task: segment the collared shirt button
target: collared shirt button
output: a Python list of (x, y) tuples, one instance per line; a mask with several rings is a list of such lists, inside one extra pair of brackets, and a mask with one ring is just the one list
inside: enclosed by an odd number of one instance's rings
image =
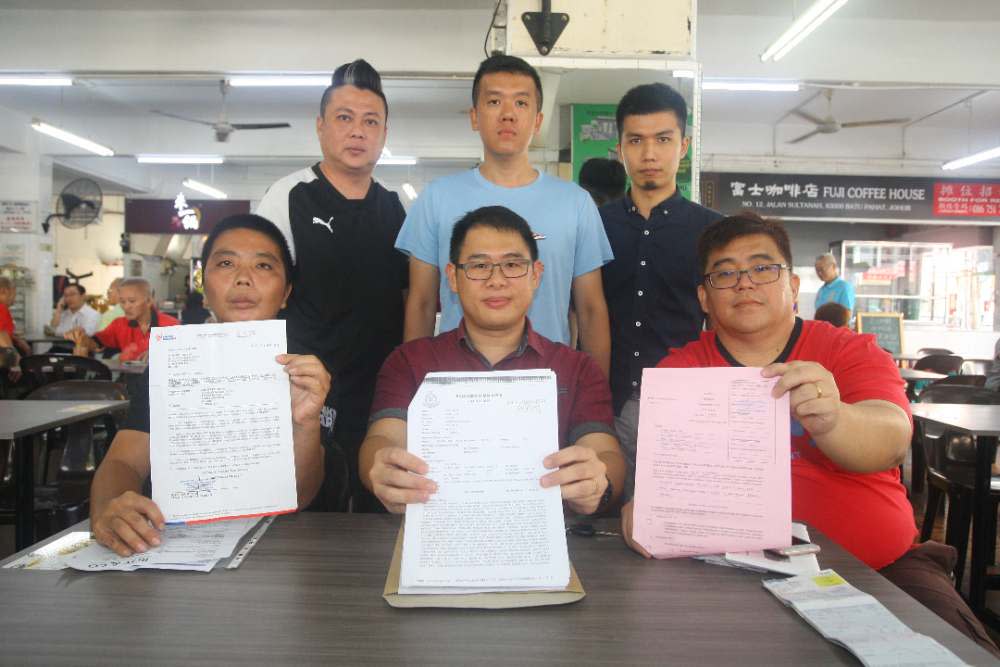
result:
[(669, 215), (669, 211), (667, 209), (663, 209), (663, 211), (662, 211), (664, 215)]
[(632, 383), (631, 383), (633, 387), (637, 387), (638, 385), (638, 381), (632, 381)]
[(646, 229), (648, 230), (644, 230), (644, 235), (648, 236), (651, 233), (650, 230)]
[(636, 211), (637, 210), (635, 206), (631, 206), (630, 208), (630, 212), (635, 213)]
[(646, 266), (646, 262), (645, 260), (641, 260), (640, 263), (641, 266)]
[(641, 321), (636, 321), (635, 324), (636, 327), (640, 327), (641, 325)]
[(640, 356), (640, 352), (639, 351), (635, 351), (634, 354), (635, 357), (639, 357)]
[(638, 290), (637, 293), (638, 296), (643, 296), (644, 293), (643, 290)]

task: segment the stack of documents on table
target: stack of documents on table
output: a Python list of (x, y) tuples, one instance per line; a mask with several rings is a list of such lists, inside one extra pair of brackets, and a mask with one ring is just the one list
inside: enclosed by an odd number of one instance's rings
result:
[[(713, 564), (739, 568), (757, 572), (773, 572), (792, 575), (818, 573), (820, 569), (816, 554), (805, 554), (788, 557), (770, 554), (762, 550), (745, 552), (729, 552), (720, 555), (696, 556), (694, 558)], [(804, 524), (792, 522), (792, 535), (806, 542), (810, 541), (808, 530)]]
[(700, 368), (692, 369), (645, 369), (643, 375), (637, 447), (633, 523), (633, 539), (656, 558), (752, 551), (791, 545), (790, 417), (788, 395), (775, 400), (770, 393), (778, 378), (762, 378), (759, 368)]
[(961, 665), (966, 664), (932, 638), (912, 631), (873, 597), (853, 587), (834, 571), (828, 569), (812, 575), (802, 575), (786, 579), (764, 581), (763, 585), (785, 604), (791, 607), (826, 639), (847, 649), (865, 665)]
[[(545, 457), (559, 450), (556, 376), (548, 369), (481, 373), (429, 373), (408, 408), (406, 449), (429, 464), (428, 475), (439, 487), (428, 503), (407, 505), (398, 583), (390, 603), (408, 595), (469, 596), (485, 593), (522, 593), (566, 590), (571, 579), (560, 488), (541, 488), (540, 478), (548, 472), (542, 464)], [(581, 587), (572, 599), (534, 598), (534, 603), (516, 599), (506, 607), (572, 601), (583, 596)], [(467, 601), (456, 606), (501, 606), (485, 601), (479, 605)]]
[(161, 544), (145, 552), (122, 557), (95, 541), (65, 558), (66, 565), (74, 569), (86, 571), (103, 571), (107, 570), (130, 571), (145, 569), (187, 570), (205, 572), (211, 571), (221, 560), (230, 558), (244, 536), (260, 522), (260, 518), (250, 518), (191, 525), (167, 525), (160, 534)]

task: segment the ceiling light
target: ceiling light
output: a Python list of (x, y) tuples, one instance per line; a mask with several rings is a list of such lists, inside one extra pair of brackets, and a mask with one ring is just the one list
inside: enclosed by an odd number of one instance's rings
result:
[(376, 164), (384, 166), (405, 166), (417, 164), (418, 160), (416, 157), (410, 156), (381, 156)]
[(182, 155), (160, 154), (141, 154), (136, 156), (137, 162), (141, 164), (201, 164), (216, 165), (224, 163), (224, 157), (219, 155)]
[(959, 159), (948, 162), (941, 166), (943, 170), (955, 170), (981, 162), (993, 159), (1000, 157), (1000, 145), (998, 147), (984, 151)]
[(73, 79), (68, 77), (11, 76), (0, 76), (0, 85), (19, 86), (69, 86), (73, 85)]
[(114, 155), (114, 151), (107, 147), (61, 129), (47, 124), (34, 118), (31, 123), (31, 127), (39, 132), (86, 150), (101, 156), (109, 157)]
[(408, 182), (404, 182), (401, 187), (404, 192), (411, 201), (417, 199), (417, 193), (413, 185)]
[(244, 75), (227, 77), (229, 84), (234, 87), (326, 87), (331, 85), (332, 80), (330, 75), (270, 75), (266, 76)]
[(772, 92), (797, 92), (800, 88), (799, 84), (794, 82), (732, 81), (704, 81), (702, 85), (702, 90), (745, 91)]
[(218, 199), (227, 199), (228, 195), (220, 190), (195, 180), (188, 178), (183, 181), (182, 186)]
[(695, 72), (692, 70), (679, 69), (677, 70), (673, 70), (672, 74), (674, 78), (678, 78), (695, 79)]
[(784, 33), (768, 47), (760, 57), (762, 62), (772, 59), (777, 62), (846, 3), (848, 0), (817, 0), (800, 15)]

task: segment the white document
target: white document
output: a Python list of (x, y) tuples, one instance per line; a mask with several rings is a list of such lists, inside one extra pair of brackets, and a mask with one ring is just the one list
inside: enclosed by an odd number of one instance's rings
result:
[(541, 488), (540, 479), (547, 471), (541, 461), (559, 449), (556, 377), (551, 370), (428, 374), (408, 408), (407, 449), (429, 465), (428, 477), (439, 485), (428, 503), (407, 505), (399, 593), (466, 593), (495, 591), (564, 589), (570, 577), (560, 488)]
[[(788, 557), (774, 556), (763, 551), (750, 551), (748, 552), (728, 552), (722, 555), (696, 556), (692, 558), (712, 564), (738, 568), (758, 572), (774, 572), (791, 575), (818, 573), (820, 569), (816, 554), (806, 554)], [(810, 541), (808, 530), (804, 524), (793, 522), (791, 531), (793, 536), (806, 542)]]
[(791, 607), (826, 639), (842, 646), (853, 653), (863, 664), (872, 667), (886, 665), (964, 665), (960, 659), (932, 638), (914, 632), (873, 597), (853, 587), (833, 570), (823, 570), (816, 574), (802, 575), (782, 580), (767, 580), (762, 584), (784, 603)]
[(150, 340), (150, 452), (153, 498), (168, 522), (197, 521), (292, 512), (297, 508), (297, 498), (288, 375), (274, 357), (286, 351), (285, 322), (273, 320), (220, 324), (189, 325), (152, 329)]
[(131, 571), (138, 569), (160, 569), (210, 571), (220, 559), (229, 558), (244, 535), (259, 522), (258, 517), (191, 525), (168, 525), (161, 533), (161, 544), (144, 553), (138, 553), (128, 557), (122, 557), (95, 541), (65, 558), (66, 564), (71, 568), (86, 571), (106, 571), (110, 570)]
[(67, 567), (65, 560), (75, 552), (89, 545), (92, 541), (91, 533), (87, 531), (74, 531), (35, 550), (5, 565), (4, 569), (57, 570), (61, 570)]

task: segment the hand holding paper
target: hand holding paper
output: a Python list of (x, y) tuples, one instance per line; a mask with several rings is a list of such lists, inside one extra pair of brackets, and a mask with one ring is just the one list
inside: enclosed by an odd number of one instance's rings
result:
[(793, 362), (772, 364), (762, 369), (761, 375), (766, 378), (778, 377), (778, 380), (772, 391), (772, 396), (778, 398), (787, 393), (791, 411), (807, 431), (814, 437), (819, 437), (831, 431), (836, 425), (841, 405), (839, 390), (832, 374), (819, 363), (805, 361), (791, 361)]

